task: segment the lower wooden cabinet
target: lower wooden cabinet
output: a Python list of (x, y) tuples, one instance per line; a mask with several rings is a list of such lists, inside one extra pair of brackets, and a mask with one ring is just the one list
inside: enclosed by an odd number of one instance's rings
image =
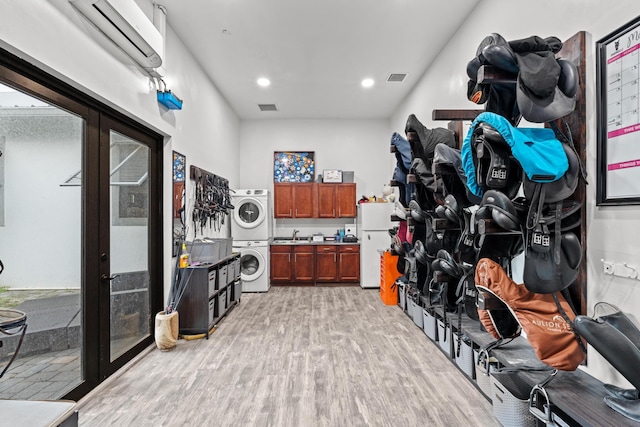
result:
[(293, 247), (286, 245), (270, 245), (270, 280), (272, 284), (290, 283), (293, 277), (292, 272), (292, 267), (291, 262), (292, 258), (291, 249)]
[(297, 284), (307, 284), (312, 285), (315, 280), (315, 247), (312, 245), (293, 245), (292, 248), (293, 255), (292, 268), (293, 281)]
[(338, 269), (337, 245), (318, 245), (316, 248), (316, 282), (339, 282)]
[(358, 245), (342, 245), (338, 247), (339, 256), (338, 259), (338, 264), (339, 280), (342, 282), (352, 282), (359, 283), (360, 279), (360, 251)]
[(331, 245), (272, 245), (270, 256), (270, 279), (272, 285), (312, 285), (326, 283), (359, 283), (360, 277), (360, 257), (359, 245), (350, 245), (335, 244)]
[(315, 250), (313, 245), (270, 245), (270, 280), (272, 285), (313, 285), (315, 281)]

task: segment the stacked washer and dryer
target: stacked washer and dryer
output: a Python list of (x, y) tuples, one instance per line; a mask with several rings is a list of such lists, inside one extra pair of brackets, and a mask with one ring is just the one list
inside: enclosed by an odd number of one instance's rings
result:
[(269, 256), (269, 245), (273, 230), (273, 216), (269, 191), (264, 189), (241, 189), (232, 194), (232, 202), (234, 206), (231, 224), (231, 234), (233, 241), (233, 251), (240, 253), (242, 292), (266, 292), (270, 289)]

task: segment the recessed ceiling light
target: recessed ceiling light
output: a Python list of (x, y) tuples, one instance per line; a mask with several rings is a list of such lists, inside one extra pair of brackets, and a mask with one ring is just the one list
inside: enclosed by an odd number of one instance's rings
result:
[(374, 80), (370, 78), (364, 78), (366, 79), (362, 80), (361, 85), (366, 88), (371, 87), (374, 85)]
[(257, 84), (262, 87), (266, 87), (270, 85), (270, 80), (266, 78), (262, 77), (257, 79)]

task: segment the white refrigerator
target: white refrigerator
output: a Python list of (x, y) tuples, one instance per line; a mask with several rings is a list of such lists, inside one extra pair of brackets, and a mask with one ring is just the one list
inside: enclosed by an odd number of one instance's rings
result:
[(362, 288), (379, 288), (380, 284), (380, 251), (390, 248), (391, 240), (388, 230), (394, 226), (391, 217), (394, 207), (394, 203), (376, 203), (370, 202), (358, 204), (357, 228), (360, 245), (360, 284)]

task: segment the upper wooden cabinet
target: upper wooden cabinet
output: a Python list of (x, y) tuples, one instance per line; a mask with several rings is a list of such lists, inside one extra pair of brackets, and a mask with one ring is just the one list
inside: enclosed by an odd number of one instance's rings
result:
[(352, 218), (357, 216), (356, 203), (356, 183), (331, 184), (311, 183), (274, 183), (274, 218)]
[(338, 184), (336, 188), (336, 201), (337, 217), (349, 217), (353, 218), (357, 216), (356, 193), (356, 183), (347, 183), (345, 184)]
[(274, 183), (274, 214), (275, 218), (310, 218), (314, 217), (314, 208), (315, 184), (311, 183)]
[(317, 186), (318, 214), (318, 218), (335, 218), (356, 217), (357, 212), (356, 207), (356, 183), (328, 184), (318, 184)]
[(336, 206), (335, 202), (336, 198), (336, 184), (317, 184), (317, 192), (318, 218), (336, 218)]

